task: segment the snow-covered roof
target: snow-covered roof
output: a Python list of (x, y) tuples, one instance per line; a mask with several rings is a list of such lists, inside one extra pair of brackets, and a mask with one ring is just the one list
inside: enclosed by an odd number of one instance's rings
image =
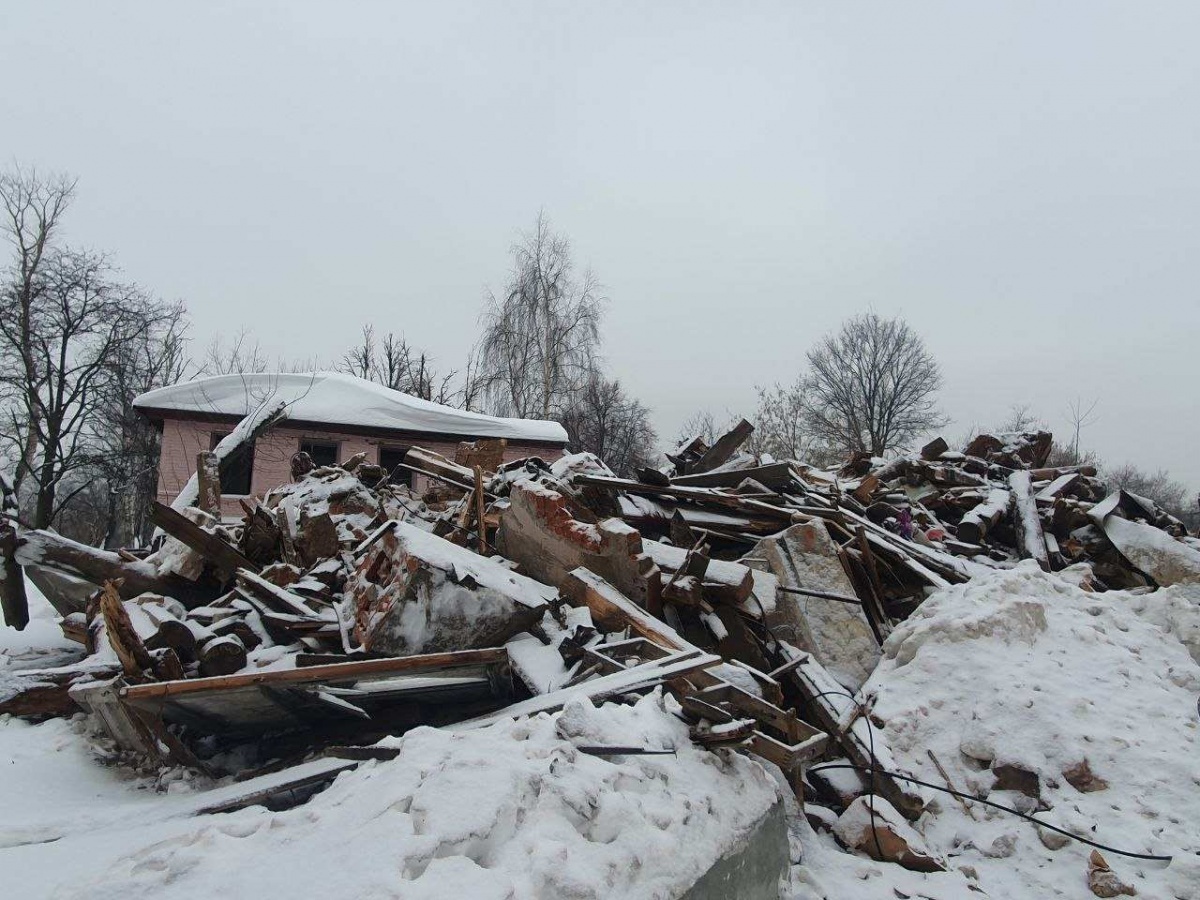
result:
[(550, 421), (495, 417), (437, 404), (343, 373), (254, 373), (207, 377), (153, 390), (136, 397), (133, 406), (146, 413), (210, 414), (244, 416), (269, 398), (280, 397), (289, 401), (288, 418), (294, 421), (353, 427), (424, 432), (470, 437), (486, 437), (565, 443), (568, 435), (560, 424)]

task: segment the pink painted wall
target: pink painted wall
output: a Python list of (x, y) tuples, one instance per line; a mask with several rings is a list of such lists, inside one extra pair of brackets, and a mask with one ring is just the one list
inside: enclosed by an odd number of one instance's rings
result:
[[(435, 441), (420, 433), (397, 433), (395, 438), (386, 439), (329, 431), (295, 428), (286, 426), (278, 426), (256, 442), (251, 485), (252, 494), (260, 497), (271, 489), (291, 480), (290, 465), (292, 455), (297, 452), (302, 439), (338, 442), (338, 461), (345, 460), (359, 452), (366, 451), (368, 462), (378, 464), (380, 446), (420, 446), (453, 459), (458, 441)], [(158, 500), (169, 505), (195, 471), (197, 453), (210, 450), (212, 433), (227, 434), (233, 425), (180, 419), (164, 419), (159, 465)], [(550, 461), (559, 455), (559, 450), (543, 445), (527, 444), (510, 441), (504, 455), (505, 462), (534, 455)], [(236, 497), (222, 497), (222, 511), (224, 515), (241, 517), (242, 512)], [(428, 487), (429, 479), (414, 473), (414, 489), (420, 492)]]

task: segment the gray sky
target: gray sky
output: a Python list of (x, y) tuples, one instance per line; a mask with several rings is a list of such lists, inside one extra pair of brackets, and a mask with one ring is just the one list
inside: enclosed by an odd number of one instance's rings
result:
[(0, 155), (81, 178), (69, 238), (113, 253), (128, 275), (166, 298), (187, 300), (198, 345), (245, 326), (273, 356), (333, 358), (352, 342), (364, 320), (399, 331), (453, 367), (472, 342), (484, 286), (504, 283), (510, 243), (543, 207), (611, 297), (604, 346), (611, 370), (651, 407), (665, 440), (695, 408), (751, 414), (755, 384), (793, 378), (807, 346), (846, 316), (866, 309), (908, 317), (943, 365), (950, 438), (1001, 419), (1011, 404), (1025, 402), (1062, 432), (1069, 399), (1101, 400), (1083, 441), (1110, 459), (1163, 467), (1200, 488), (1197, 370), (1200, 221), (1200, 3), (1113, 3), (496, 4), (5, 3), (0, 36), (7, 86), (0, 94)]

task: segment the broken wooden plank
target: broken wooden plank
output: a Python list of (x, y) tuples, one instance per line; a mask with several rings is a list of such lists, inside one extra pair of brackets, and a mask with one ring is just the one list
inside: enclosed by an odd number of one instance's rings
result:
[(804, 656), (791, 671), (781, 674), (780, 678), (793, 684), (799, 691), (819, 727), (837, 740), (851, 762), (874, 775), (874, 788), (909, 820), (917, 820), (925, 806), (925, 798), (917, 790), (888, 775), (887, 771), (896, 771), (897, 767), (880, 734), (868, 731), (873, 728), (868, 717), (861, 716), (861, 701), (845, 689), (812, 657), (789, 644), (781, 642), (778, 649), (790, 662)]
[(489, 714), (452, 725), (450, 730), (469, 730), (486, 726), (495, 722), (528, 715), (559, 710), (571, 699), (582, 697), (598, 700), (644, 690), (674, 679), (682, 678), (721, 663), (721, 657), (703, 652), (694, 648), (635, 666), (567, 688), (536, 696)]
[(117, 584), (109, 580), (103, 585), (99, 604), (105, 627), (108, 640), (122, 666), (126, 677), (138, 679), (145, 677), (144, 673), (153, 668), (153, 660), (134, 627), (119, 595)]
[(242, 568), (257, 572), (259, 567), (238, 550), (219, 536), (205, 530), (178, 511), (155, 500), (151, 509), (151, 522), (166, 533), (195, 551), (215, 566), (224, 580), (228, 580), (236, 570)]
[(1049, 502), (1071, 490), (1083, 477), (1080, 472), (1069, 472), (1058, 476), (1048, 485), (1040, 490), (1035, 496), (1036, 501)]
[(689, 466), (689, 473), (703, 473), (716, 468), (727, 462), (748, 438), (754, 430), (753, 424), (742, 418), (735, 426), (724, 434), (694, 463)]
[(1043, 570), (1049, 572), (1051, 568), (1040, 517), (1032, 490), (1031, 478), (1028, 470), (1017, 470), (1008, 477), (1015, 511), (1014, 522), (1017, 539), (1018, 551), (1022, 558), (1033, 558)]
[(673, 477), (668, 480), (660, 472), (658, 478), (643, 478), (639, 472), (639, 481), (660, 486), (674, 485), (696, 487), (735, 487), (748, 477), (773, 490), (778, 490), (789, 485), (795, 478), (791, 463), (787, 462), (777, 462), (764, 465), (728, 471), (699, 473)]

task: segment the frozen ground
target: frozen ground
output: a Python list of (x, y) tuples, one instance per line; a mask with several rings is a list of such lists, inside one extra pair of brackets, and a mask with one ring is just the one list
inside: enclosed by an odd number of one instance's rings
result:
[[(1030, 812), (1037, 801), (1014, 790), (997, 790), (989, 761), (1037, 774), (1045, 821), (1125, 850), (1176, 857), (1168, 867), (1105, 854), (1106, 861), (1140, 898), (1200, 899), (1200, 740), (1197, 717), (1200, 669), (1182, 641), (1195, 642), (1200, 619), (1200, 586), (1177, 587), (1149, 594), (1088, 593), (1067, 577), (1046, 576), (1033, 567), (982, 576), (932, 596), (885, 644), (883, 660), (865, 689), (876, 694), (875, 715), (899, 765), (922, 780), (943, 783), (926, 750), (932, 750), (958, 788)], [(943, 794), (916, 827), (949, 864), (949, 874), (922, 876), (837, 852), (830, 836), (801, 829), (807, 864), (795, 873), (794, 898), (979, 897), (978, 889), (995, 898), (1092, 898), (1086, 880), (1088, 848), (1073, 842), (1054, 850), (1043, 844), (1037, 826), (975, 804), (973, 820), (953, 798)], [(1097, 780), (1088, 785), (1077, 772), (1084, 760)]]
[[(690, 746), (683, 726), (665, 714), (657, 696), (635, 707), (572, 705), (560, 714), (468, 732), (414, 731), (392, 763), (367, 763), (303, 806), (277, 814), (258, 808), (220, 816), (189, 815), (206, 784), (177, 777), (140, 777), (105, 762), (81, 720), (33, 725), (0, 718), (0, 864), (6, 896), (76, 898), (337, 897), (665, 897), (694, 876), (776, 797), (776, 781), (745, 757), (715, 755)], [(875, 716), (899, 766), (927, 781), (942, 782), (926, 751), (932, 749), (957, 787), (1028, 810), (1039, 801), (996, 786), (991, 764), (1035, 773), (1045, 820), (1130, 851), (1175, 856), (1169, 867), (1104, 854), (1116, 873), (1144, 899), (1200, 900), (1200, 743), (1196, 710), (1200, 684), (1200, 585), (1145, 594), (1086, 592), (1073, 572), (1057, 577), (1024, 568), (986, 575), (934, 595), (889, 640), (867, 690), (875, 695)], [(845, 852), (828, 833), (814, 833), (799, 815), (793, 817), (795, 866), (784, 896), (796, 900), (1092, 897), (1086, 882), (1088, 848), (1072, 843), (1051, 850), (1033, 825), (975, 804), (972, 819), (951, 797), (935, 794), (934, 806), (915, 827), (950, 871), (925, 876)], [(0, 663), (67, 647), (42, 600), (25, 634), (0, 629)], [(595, 743), (675, 747), (677, 756), (598, 759), (574, 748)], [(1077, 775), (1085, 759), (1093, 782)]]
[[(398, 741), (402, 753), (393, 761), (365, 763), (302, 806), (282, 813), (253, 808), (222, 815), (192, 816), (201, 792), (214, 786), (167, 772), (165, 777), (140, 777), (104, 761), (82, 718), (36, 725), (0, 718), (0, 863), (5, 897), (36, 898), (261, 898), (277, 896), (335, 898), (654, 898), (675, 896), (750, 829), (777, 799), (777, 781), (758, 764), (734, 752), (710, 753), (691, 744), (686, 725), (666, 711), (672, 701), (652, 693), (633, 707), (574, 701), (561, 712), (462, 733), (420, 728)], [(3, 648), (14, 657), (57, 640), (40, 605), (37, 624), (22, 636), (6, 629)], [(675, 749), (675, 755), (596, 757), (575, 749), (589, 744)]]

